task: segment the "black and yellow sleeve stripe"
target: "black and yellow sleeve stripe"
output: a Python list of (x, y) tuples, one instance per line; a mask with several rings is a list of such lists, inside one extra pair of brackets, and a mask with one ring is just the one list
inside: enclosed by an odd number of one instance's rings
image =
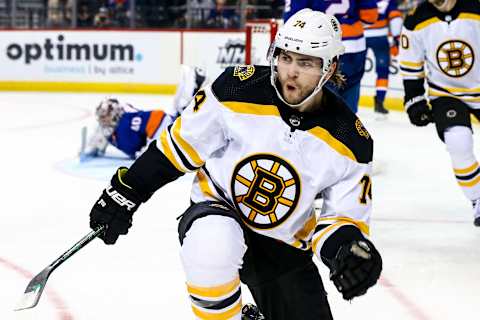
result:
[(351, 218), (345, 217), (333, 217), (331, 218), (320, 218), (314, 232), (312, 239), (312, 246), (313, 252), (319, 255), (322, 247), (330, 236), (343, 226), (354, 226), (360, 230), (364, 235), (368, 236), (370, 231), (369, 229), (369, 225), (363, 221), (357, 220)]
[(161, 133), (159, 146), (165, 155), (175, 167), (178, 170), (185, 173), (195, 171), (204, 165), (205, 161), (200, 156), (193, 146), (182, 136), (181, 131), (182, 121), (181, 117), (178, 117), (173, 124), (172, 124), (165, 130)]

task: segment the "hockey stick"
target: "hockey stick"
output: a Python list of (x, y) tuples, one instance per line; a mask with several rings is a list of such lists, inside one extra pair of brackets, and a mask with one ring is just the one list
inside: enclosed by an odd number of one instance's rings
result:
[(35, 307), (38, 303), (44, 289), (47, 281), (52, 272), (59, 266), (103, 232), (106, 227), (101, 226), (90, 232), (53, 262), (33, 278), (29, 283), (18, 305), (14, 310), (17, 311)]

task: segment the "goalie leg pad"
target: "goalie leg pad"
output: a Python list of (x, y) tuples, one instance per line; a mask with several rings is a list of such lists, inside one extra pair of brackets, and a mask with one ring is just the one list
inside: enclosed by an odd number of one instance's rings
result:
[(457, 126), (462, 126), (467, 127), (471, 129), (471, 124), (469, 108), (465, 103), (458, 99), (451, 97), (441, 97), (431, 101), (433, 115), (438, 135), (441, 140), (445, 142), (444, 134), (446, 129), (450, 127)]

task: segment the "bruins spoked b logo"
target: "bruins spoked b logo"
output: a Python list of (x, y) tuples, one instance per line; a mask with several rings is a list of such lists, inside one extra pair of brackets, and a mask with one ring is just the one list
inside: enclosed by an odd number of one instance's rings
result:
[(450, 40), (442, 43), (439, 47), (437, 51), (437, 61), (438, 65), (442, 72), (451, 77), (461, 77), (465, 75), (472, 69), (475, 59), (474, 52), (471, 46), (467, 43), (463, 41), (459, 40)]
[(276, 156), (269, 154), (255, 154), (244, 159), (235, 167), (232, 178), (231, 186), (236, 206), (244, 222), (255, 228), (262, 229), (267, 229), (275, 227), (279, 225), (287, 219), (295, 209), (300, 195), (300, 179), (295, 169), (286, 161)]

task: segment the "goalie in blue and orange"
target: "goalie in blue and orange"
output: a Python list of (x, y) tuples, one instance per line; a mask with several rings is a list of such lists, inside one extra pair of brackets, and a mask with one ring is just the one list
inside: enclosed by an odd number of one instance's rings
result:
[(110, 145), (125, 153), (129, 158), (134, 159), (142, 152), (147, 144), (151, 141), (158, 138), (160, 132), (173, 122), (181, 113), (188, 104), (195, 94), (207, 81), (206, 73), (200, 68), (183, 65), (181, 68), (181, 78), (174, 98), (174, 102), (172, 107), (164, 109), (158, 109), (146, 111), (138, 109), (130, 104), (122, 102), (115, 98), (106, 98), (95, 108), (96, 125), (85, 146), (85, 150), (80, 151), (80, 157), (82, 161), (93, 157), (100, 157), (104, 155), (107, 147)]

